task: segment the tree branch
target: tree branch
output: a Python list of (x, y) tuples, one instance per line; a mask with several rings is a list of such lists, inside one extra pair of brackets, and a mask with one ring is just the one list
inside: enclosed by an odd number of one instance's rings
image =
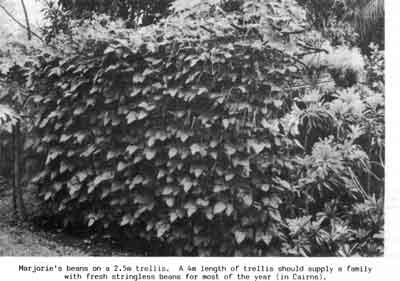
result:
[[(26, 30), (28, 30), (28, 28), (12, 15), (2, 4), (0, 4), (0, 8), (16, 23), (21, 27), (25, 29)], [(30, 33), (34, 36), (42, 41), (44, 41), (44, 39), (36, 33), (31, 30)]]
[(32, 33), (31, 29), (28, 15), (25, 3), (24, 4), (24, 0), (21, 0), (21, 4), (23, 9), (24, 14), (26, 23), (26, 27), (27, 31), (28, 40), (31, 40), (32, 38)]
[(299, 41), (295, 43), (297, 44), (297, 45), (305, 49), (310, 50), (317, 52), (323, 52), (327, 54), (329, 54), (329, 51), (325, 49), (321, 48), (314, 47), (306, 44), (302, 42)]

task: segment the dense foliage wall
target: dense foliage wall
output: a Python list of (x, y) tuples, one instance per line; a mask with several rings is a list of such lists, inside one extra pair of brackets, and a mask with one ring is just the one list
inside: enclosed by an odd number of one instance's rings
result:
[[(304, 10), (292, 1), (265, 1), (249, 0), (229, 9), (215, 1), (202, 1), (192, 6), (185, 6), (159, 24), (136, 30), (128, 30), (111, 25), (79, 25), (72, 43), (59, 52), (42, 55), (33, 67), (29, 81), (35, 112), (35, 133), (40, 141), (35, 147), (38, 154), (43, 155), (44, 169), (32, 182), (38, 185), (47, 215), (55, 216), (66, 227), (83, 227), (107, 235), (140, 239), (166, 246), (173, 255), (344, 255), (381, 255), (383, 250), (383, 184), (380, 176), (373, 173), (370, 158), (381, 161), (383, 148), (383, 94), (381, 89), (361, 84), (363, 61), (355, 50), (313, 48), (312, 42), (324, 40), (317, 32), (307, 30)], [(381, 80), (380, 70), (370, 67), (369, 80)], [(382, 85), (376, 81), (369, 85)], [(329, 83), (321, 80), (328, 77)]]

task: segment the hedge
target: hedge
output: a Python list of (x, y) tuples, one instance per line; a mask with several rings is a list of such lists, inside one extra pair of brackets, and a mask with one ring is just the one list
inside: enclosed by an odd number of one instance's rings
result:
[[(241, 27), (236, 15), (219, 18), (213, 10), (203, 25), (189, 25), (195, 21), (186, 17), (189, 26), (185, 32), (196, 34), (188, 40), (188, 34), (180, 35), (174, 22), (180, 15), (172, 16), (152, 30), (153, 39), (144, 38), (136, 43), (113, 40), (89, 41), (85, 52), (59, 56), (43, 57), (34, 74), (32, 89), (40, 106), (37, 131), (42, 141), (36, 151), (45, 155), (45, 170), (33, 180), (40, 186), (41, 196), (49, 213), (62, 219), (64, 226), (83, 226), (107, 234), (125, 233), (136, 239), (159, 242), (169, 247), (173, 255), (330, 255), (338, 250), (326, 246), (328, 238), (321, 238), (331, 227), (320, 214), (335, 198), (346, 201), (342, 211), (362, 200), (361, 191), (354, 188), (350, 172), (365, 156), (356, 145), (344, 146), (316, 137), (311, 144), (305, 144), (301, 134), (300, 111), (295, 101), (305, 93), (300, 90), (291, 90), (292, 86), (304, 78), (306, 67), (294, 54), (289, 34), (296, 18), (274, 18), (264, 13), (270, 4), (247, 1), (264, 8), (256, 11), (264, 16), (257, 28)], [(331, 147), (343, 178), (321, 173), (312, 163), (318, 163), (318, 151)], [(326, 122), (332, 125), (325, 135), (330, 136), (335, 127), (328, 115)], [(276, 5), (288, 14), (287, 7), (279, 1), (270, 1)], [(319, 173), (318, 188), (310, 187), (314, 183), (315, 173)], [(306, 155), (305, 146), (314, 147), (314, 154)], [(356, 155), (350, 161), (344, 150)], [(303, 116), (304, 127), (311, 117)], [(307, 236), (299, 236), (300, 228)], [(313, 193), (313, 200), (304, 199)]]

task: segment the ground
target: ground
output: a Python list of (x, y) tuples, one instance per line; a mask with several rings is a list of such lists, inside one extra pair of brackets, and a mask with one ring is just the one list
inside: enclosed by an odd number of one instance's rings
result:
[(46, 235), (46, 233), (35, 233), (27, 227), (19, 225), (11, 225), (3, 223), (0, 223), (0, 256), (84, 256), (89, 255), (83, 251), (73, 247), (67, 246), (62, 243), (54, 241), (51, 236)]
[(11, 191), (10, 187), (0, 186), (0, 256), (123, 256), (132, 255), (132, 253), (126, 252), (120, 249), (117, 249), (103, 242), (94, 242), (90, 239), (68, 235), (56, 229), (46, 230), (41, 229), (33, 224), (33, 213), (36, 208), (34, 201), (32, 192), (24, 191), (25, 200), (30, 218), (25, 222), (17, 222), (13, 216)]

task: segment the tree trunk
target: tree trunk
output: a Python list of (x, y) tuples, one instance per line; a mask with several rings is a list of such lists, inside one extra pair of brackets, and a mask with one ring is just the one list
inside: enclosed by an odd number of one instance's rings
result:
[(15, 211), (19, 219), (26, 220), (26, 210), (23, 198), (23, 193), (20, 181), (21, 175), (21, 144), (20, 121), (18, 121), (14, 127), (13, 139), (14, 161), (14, 173), (13, 178), (14, 176), (13, 185), (13, 201), (16, 207)]
[[(19, 119), (15, 125), (14, 124), (13, 131), (13, 191), (13, 204), (14, 210), (16, 217), (22, 220), (25, 220), (27, 216), (26, 214), (26, 210), (23, 198), (23, 192), (20, 180), (21, 178), (21, 128), (20, 121)], [(32, 40), (32, 33), (28, 16), (27, 10), (25, 5), (24, 0), (21, 0), (21, 4), (23, 9), (25, 18), (27, 33), (28, 40)]]

